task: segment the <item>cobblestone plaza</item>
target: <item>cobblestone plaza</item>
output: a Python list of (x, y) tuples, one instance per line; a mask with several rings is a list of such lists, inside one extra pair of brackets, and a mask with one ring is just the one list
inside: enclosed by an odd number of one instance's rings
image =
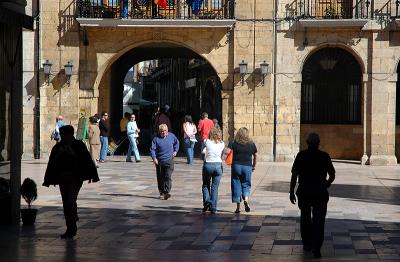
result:
[[(39, 196), (35, 204), (39, 211), (35, 227), (1, 227), (0, 246), (1, 261), (214, 261), (300, 261), (312, 259), (312, 254), (303, 252), (299, 226), (299, 210), (289, 202), (290, 163), (260, 163), (253, 175), (250, 202), (252, 209), (250, 213), (234, 214), (235, 205), (231, 203), (230, 188), (230, 168), (225, 165), (220, 187), (218, 212), (214, 215), (202, 213), (201, 180), (201, 163), (198, 159), (194, 166), (187, 166), (183, 158), (177, 158), (173, 179), (172, 198), (166, 201), (158, 199), (154, 165), (146, 156), (141, 163), (126, 163), (122, 157), (115, 156), (99, 168), (100, 182), (95, 184), (84, 184), (78, 199), (78, 236), (73, 240), (61, 240), (59, 236), (65, 228), (61, 200), (57, 187), (39, 187)], [(400, 261), (400, 230), (399, 167), (374, 167), (335, 162), (337, 177), (331, 188), (325, 232), (325, 240), (322, 250), (322, 261), (367, 261), (387, 260)], [(41, 184), (47, 161), (24, 161), (22, 167), (22, 178), (31, 177)]]

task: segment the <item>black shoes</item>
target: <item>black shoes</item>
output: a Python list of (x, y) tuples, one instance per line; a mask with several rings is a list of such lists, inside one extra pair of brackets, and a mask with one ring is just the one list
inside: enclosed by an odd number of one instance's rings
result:
[(141, 162), (141, 160), (136, 160), (136, 164), (137, 163)]
[(209, 203), (205, 203), (203, 208), (202, 211), (202, 212), (206, 212), (206, 211), (210, 210), (210, 204)]
[(314, 258), (321, 258), (321, 252), (318, 250), (314, 250), (312, 251)]
[(246, 212), (250, 212), (250, 208), (247, 202), (248, 201), (244, 201), (245, 210)]

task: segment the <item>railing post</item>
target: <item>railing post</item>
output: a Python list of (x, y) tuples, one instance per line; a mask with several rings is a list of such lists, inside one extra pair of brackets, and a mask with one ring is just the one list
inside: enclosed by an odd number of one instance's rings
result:
[[(370, 1), (368, 0), (366, 0), (365, 5), (366, 3), (366, 15), (367, 17), (365, 18), (369, 18), (369, 14), (370, 10), (369, 12)], [(371, 16), (372, 18), (372, 14), (371, 12)]]

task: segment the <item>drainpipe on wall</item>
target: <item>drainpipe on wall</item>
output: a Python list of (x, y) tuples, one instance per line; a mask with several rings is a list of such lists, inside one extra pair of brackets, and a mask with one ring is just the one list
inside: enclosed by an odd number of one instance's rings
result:
[(277, 30), (276, 26), (277, 20), (277, 0), (274, 0), (273, 3), (273, 54), (272, 59), (273, 57), (272, 66), (273, 88), (273, 160), (275, 163), (276, 159), (276, 154), (277, 134), (277, 101), (276, 88), (276, 71), (277, 49)]
[(37, 41), (36, 60), (36, 88), (35, 107), (34, 124), (35, 128), (34, 130), (35, 134), (34, 153), (34, 158), (36, 159), (40, 159), (40, 29), (40, 0), (37, 0), (37, 7), (36, 5), (37, 10), (36, 14), (34, 18), (36, 22), (36, 31), (35, 33)]

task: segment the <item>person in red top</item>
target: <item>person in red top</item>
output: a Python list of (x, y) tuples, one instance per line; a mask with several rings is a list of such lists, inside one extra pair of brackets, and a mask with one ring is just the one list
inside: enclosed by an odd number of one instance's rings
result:
[(214, 126), (214, 124), (212, 120), (208, 118), (208, 113), (204, 112), (202, 114), (202, 120), (200, 120), (198, 126), (198, 130), (201, 134), (201, 139), (203, 143), (208, 137), (210, 131)]

